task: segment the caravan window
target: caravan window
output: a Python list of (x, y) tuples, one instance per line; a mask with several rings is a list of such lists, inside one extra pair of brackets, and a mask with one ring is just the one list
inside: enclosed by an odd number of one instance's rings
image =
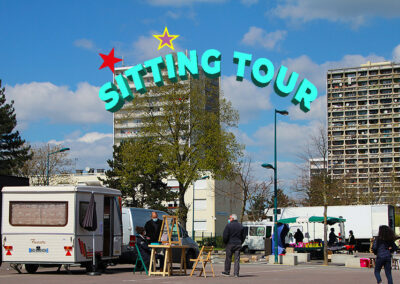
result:
[(36, 201), (11, 201), (9, 209), (9, 221), (12, 226), (56, 226), (61, 227), (65, 226), (68, 222), (68, 202), (48, 201), (50, 202)]
[(251, 226), (250, 229), (250, 236), (260, 236), (264, 237), (265, 233), (265, 227), (263, 226)]
[[(86, 214), (87, 209), (89, 205), (89, 202), (87, 201), (81, 201), (79, 204), (79, 223), (82, 228), (83, 226), (83, 221)], [(95, 209), (96, 207), (96, 201), (95, 203)]]

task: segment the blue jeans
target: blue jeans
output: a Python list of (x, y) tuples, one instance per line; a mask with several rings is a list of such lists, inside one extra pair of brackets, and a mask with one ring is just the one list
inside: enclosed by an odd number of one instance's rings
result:
[(381, 283), (382, 281), (380, 274), (382, 267), (384, 267), (385, 273), (387, 278), (388, 284), (393, 284), (392, 275), (391, 273), (392, 259), (391, 257), (386, 257), (382, 258), (378, 257), (376, 259), (376, 263), (374, 272), (376, 279), (378, 283)]

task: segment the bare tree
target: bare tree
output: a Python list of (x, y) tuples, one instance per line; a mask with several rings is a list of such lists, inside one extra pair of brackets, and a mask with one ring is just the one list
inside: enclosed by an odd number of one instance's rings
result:
[[(60, 145), (43, 144), (45, 145), (34, 146), (30, 148), (31, 153), (33, 156), (31, 160), (27, 161), (21, 169), (20, 172), (21, 176), (29, 177), (32, 185), (46, 185), (47, 181), (47, 162), (48, 154), (59, 150), (64, 147)], [(49, 177), (57, 174), (65, 174), (71, 171), (72, 160), (68, 156), (68, 152), (58, 152), (60, 153), (53, 154), (49, 156)], [(64, 178), (61, 178), (56, 181), (58, 183), (65, 183), (69, 181)]]
[(241, 204), (240, 221), (242, 222), (245, 214), (247, 206), (249, 205), (257, 199), (264, 198), (267, 202), (272, 182), (272, 180), (268, 181), (257, 181), (253, 174), (252, 161), (251, 157), (245, 155), (235, 166), (229, 178), (236, 186), (239, 189), (235, 191), (227, 191), (221, 190), (219, 194), (235, 199), (240, 200)]
[[(310, 141), (300, 158), (305, 162), (306, 168), (302, 169), (302, 174), (300, 178), (300, 184), (296, 189), (306, 194), (305, 203), (310, 206), (313, 205), (322, 205), (324, 209), (324, 264), (328, 265), (327, 242), (327, 218), (328, 206), (338, 204), (345, 195), (342, 195), (343, 191), (342, 182), (340, 182), (331, 178), (328, 173), (328, 141), (327, 132), (324, 126), (321, 124), (316, 135), (311, 136)], [(311, 164), (314, 168), (314, 174), (310, 172)]]

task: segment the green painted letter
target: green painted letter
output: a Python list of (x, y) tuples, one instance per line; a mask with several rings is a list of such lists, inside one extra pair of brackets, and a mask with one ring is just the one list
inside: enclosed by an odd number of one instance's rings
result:
[(160, 68), (164, 68), (165, 66), (165, 64), (162, 57), (161, 56), (144, 62), (144, 66), (146, 67), (147, 72), (151, 72), (153, 73), (153, 77), (155, 84), (159, 87), (164, 85), (164, 84)]
[(316, 87), (310, 82), (306, 79), (303, 79), (303, 80), (300, 84), (296, 92), (296, 93), (292, 99), (292, 103), (296, 105), (300, 102), (300, 109), (304, 112), (308, 112), (310, 109), (310, 103), (316, 99), (317, 98), (317, 94), (318, 92)]
[(123, 99), (128, 101), (129, 102), (133, 100), (134, 98), (134, 97), (131, 90), (129, 86), (128, 80), (121, 74), (119, 74), (115, 79), (118, 85), (121, 92), (122, 96)]
[(115, 85), (110, 82), (108, 82), (103, 85), (100, 89), (99, 94), (99, 98), (106, 103), (105, 108), (107, 111), (114, 112), (118, 111), (124, 105), (124, 101), (121, 95), (121, 94), (118, 93), (117, 88)]
[[(274, 75), (274, 67), (271, 61), (265, 58), (260, 58), (255, 61), (255, 62), (252, 68), (251, 77), (254, 84), (259, 87), (264, 87), (268, 85), (272, 79)], [(265, 74), (263, 75), (259, 74), (261, 69)]]
[[(213, 49), (209, 49), (203, 53), (201, 61), (201, 65), (204, 71), (206, 76), (210, 78), (216, 78), (220, 76), (221, 72), (221, 53), (217, 50)], [(214, 66), (212, 68), (210, 65), (211, 62), (214, 62)]]
[(245, 67), (250, 65), (252, 59), (252, 55), (250, 54), (234, 51), (234, 56), (233, 62), (236, 64), (238, 64), (237, 74), (236, 75), (236, 79), (237, 81), (241, 81), (243, 80)]
[(146, 91), (145, 85), (144, 84), (143, 77), (146, 73), (146, 71), (144, 67), (140, 64), (137, 65), (125, 71), (124, 73), (129, 80), (133, 81), (136, 89), (139, 93), (144, 94)]
[(174, 58), (172, 54), (167, 54), (165, 57), (167, 69), (168, 71), (168, 79), (172, 82), (177, 82), (177, 76), (175, 67), (175, 63)]
[(282, 97), (286, 97), (287, 95), (293, 91), (299, 75), (295, 72), (292, 72), (289, 78), (286, 86), (284, 85), (284, 81), (288, 68), (282, 65), (279, 70), (277, 76), (275, 80), (274, 89), (277, 94)]
[(197, 54), (196, 50), (191, 50), (190, 53), (190, 61), (183, 52), (179, 52), (177, 53), (178, 67), (178, 73), (179, 77), (183, 80), (187, 80), (187, 74), (186, 70), (189, 71), (192, 76), (197, 79), (199, 74), (198, 69), (198, 61)]

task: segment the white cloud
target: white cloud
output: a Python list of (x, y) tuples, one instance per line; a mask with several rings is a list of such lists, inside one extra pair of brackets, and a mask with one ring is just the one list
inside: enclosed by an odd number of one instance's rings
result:
[(288, 19), (297, 22), (304, 22), (321, 19), (324, 19), (335, 22), (346, 22), (351, 23), (355, 28), (365, 23), (368, 18), (377, 17), (392, 18), (400, 16), (400, 1), (396, 0), (382, 0), (378, 1), (374, 0), (354, 0), (350, 1), (346, 0), (292, 0), (281, 1), (276, 7), (269, 12), (283, 19)]
[(398, 45), (394, 48), (392, 55), (393, 53), (393, 61), (398, 62), (400, 62), (400, 44)]
[[(290, 123), (281, 120), (285, 119), (280, 117), (280, 121), (277, 122), (277, 132), (278, 154), (286, 158), (296, 159), (298, 154), (303, 148), (309, 139), (310, 136), (318, 134), (319, 122), (315, 121), (310, 121), (308, 124), (302, 125), (294, 123)], [(260, 146), (264, 149), (269, 149), (268, 154), (273, 154), (274, 138), (274, 123), (266, 126), (261, 127), (254, 133), (253, 138), (256, 144)]]
[(251, 46), (260, 46), (271, 50), (275, 48), (279, 43), (280, 41), (284, 40), (287, 34), (287, 31), (279, 30), (272, 32), (268, 33), (264, 30), (258, 27), (253, 26), (249, 28), (249, 30), (244, 36), (241, 43)]
[(92, 51), (97, 51), (98, 49), (93, 42), (93, 41), (88, 39), (82, 38), (83, 39), (78, 39), (74, 41), (74, 45), (77, 47), (85, 49)]
[(258, 0), (241, 0), (241, 3), (247, 6), (250, 6), (258, 3)]
[(25, 84), (18, 84), (14, 86), (7, 86), (7, 94), (10, 100), (14, 100), (17, 117), (20, 127), (24, 128), (28, 126), (30, 122), (38, 121), (43, 119), (47, 119), (52, 123), (60, 123), (64, 124), (77, 123), (90, 123), (94, 124), (99, 123), (112, 124), (112, 115), (104, 109), (104, 103), (99, 99), (98, 95), (99, 87), (93, 86), (86, 82), (79, 83), (75, 91), (70, 90), (67, 86), (58, 86), (48, 82), (32, 82)]
[(85, 134), (81, 136), (76, 136), (76, 133), (72, 133), (70, 138), (58, 141), (54, 140), (51, 140), (47, 143), (58, 145), (62, 145), (71, 149), (68, 151), (69, 157), (74, 160), (76, 159), (76, 169), (83, 169), (87, 167), (94, 168), (108, 168), (107, 160), (112, 158), (113, 146), (113, 135), (110, 133), (105, 133), (91, 132)]
[(198, 3), (222, 3), (227, 1), (225, 0), (147, 0), (147, 3), (154, 6), (176, 6), (174, 7), (183, 6), (187, 6)]
[(222, 76), (222, 90), (225, 96), (232, 104), (235, 109), (239, 110), (241, 123), (246, 123), (255, 118), (259, 115), (260, 111), (267, 110), (272, 107), (269, 98), (270, 98), (271, 88), (261, 88), (257, 87), (251, 82), (245, 79), (241, 82), (237, 81), (235, 76)]
[[(164, 56), (172, 52), (182, 51), (182, 49), (177, 41), (179, 37), (172, 41), (173, 47), (174, 45), (174, 50), (173, 50), (166, 46), (158, 50), (158, 48), (160, 41), (152, 35), (162, 34), (162, 32), (157, 32), (153, 31), (150, 36), (140, 36), (139, 39), (132, 44), (132, 50), (127, 52), (123, 52), (128, 56), (134, 58), (136, 63), (141, 62), (154, 58), (158, 56)], [(175, 33), (169, 31), (170, 35)]]

